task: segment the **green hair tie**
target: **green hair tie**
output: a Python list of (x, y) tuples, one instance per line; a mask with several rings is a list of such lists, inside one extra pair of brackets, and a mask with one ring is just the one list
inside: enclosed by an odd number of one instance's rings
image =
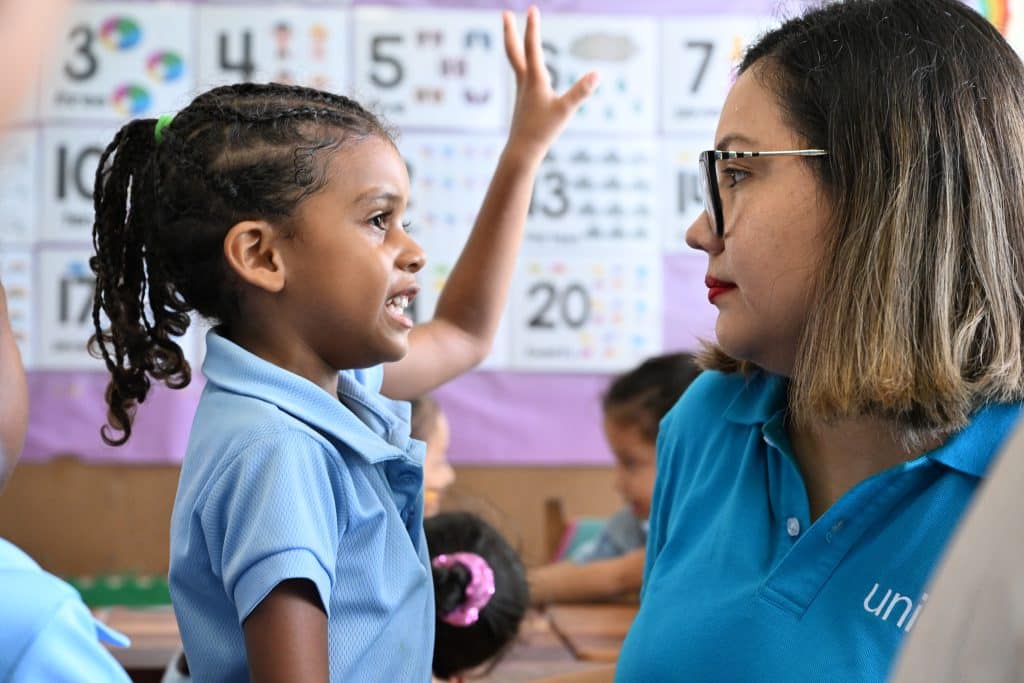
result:
[(154, 130), (154, 134), (155, 140), (158, 145), (163, 141), (163, 134), (165, 129), (170, 125), (176, 114), (164, 114), (159, 116)]

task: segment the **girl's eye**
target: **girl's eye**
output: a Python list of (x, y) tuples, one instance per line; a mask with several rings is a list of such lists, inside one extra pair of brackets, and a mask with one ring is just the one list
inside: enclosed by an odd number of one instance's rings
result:
[(749, 172), (736, 168), (725, 168), (722, 172), (729, 180), (727, 187), (734, 187), (748, 176)]
[(388, 220), (389, 214), (383, 213), (372, 217), (369, 222), (376, 228), (385, 231), (388, 229)]

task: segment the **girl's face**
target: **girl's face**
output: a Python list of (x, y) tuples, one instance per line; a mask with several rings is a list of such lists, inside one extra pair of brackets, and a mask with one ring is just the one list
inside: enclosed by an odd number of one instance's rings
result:
[(648, 519), (655, 480), (655, 442), (649, 439), (640, 427), (632, 422), (606, 418), (603, 423), (605, 437), (617, 461), (615, 485), (617, 491), (640, 519)]
[[(717, 341), (725, 352), (736, 359), (748, 360), (774, 373), (790, 376), (808, 314), (814, 280), (823, 256), (824, 236), (831, 206), (803, 158), (783, 156), (718, 161), (717, 171), (724, 219), (724, 238), (714, 236), (705, 212), (687, 229), (687, 244), (708, 254), (709, 299), (719, 310), (716, 326)], [(725, 102), (716, 134), (716, 149), (738, 151), (771, 151), (801, 149), (807, 146), (785, 122), (774, 95), (760, 84), (756, 65), (739, 76)]]
[(328, 160), (328, 184), (303, 202), (297, 212), (298, 227), (293, 237), (284, 240), (282, 248), (287, 280), (283, 293), (290, 299), (283, 308), (301, 341), (336, 369), (359, 368), (401, 359), (408, 350), (408, 336), (414, 322), (405, 314), (405, 308), (419, 290), (414, 276), (426, 262), (423, 251), (408, 235), (402, 223), (409, 192), (409, 180), (404, 162), (390, 142), (375, 136), (345, 145)]
[(439, 411), (434, 429), (430, 436), (426, 441), (426, 452), (424, 460), (424, 516), (428, 517), (440, 513), (441, 499), (444, 491), (455, 482), (455, 472), (447, 460), (447, 453), (450, 442), (450, 431), (449, 424), (445, 415)]

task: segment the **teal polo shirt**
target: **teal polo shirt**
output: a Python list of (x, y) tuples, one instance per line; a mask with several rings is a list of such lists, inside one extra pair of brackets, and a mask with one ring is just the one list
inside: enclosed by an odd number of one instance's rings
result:
[(749, 377), (705, 371), (661, 422), (641, 609), (622, 648), (616, 678), (618, 682), (737, 681), (880, 681), (885, 679), (899, 645), (927, 603), (926, 582), (960, 516), (1022, 408), (1019, 404), (989, 405), (976, 412), (969, 425), (932, 452), (879, 473), (856, 485), (812, 524), (805, 487), (785, 430), (786, 381), (762, 372)]
[(307, 579), (315, 585), (327, 617), (327, 647), (331, 681), (430, 681), (434, 635), (434, 593), (422, 523), (424, 443), (410, 438), (409, 403), (389, 401), (380, 394), (382, 367), (340, 372), (337, 396), (332, 396), (310, 381), (267, 362), (211, 330), (203, 370), (207, 380), (193, 424), (172, 515), (169, 584), (189, 668), (195, 681), (248, 682), (243, 622), (276, 585), (287, 579)]

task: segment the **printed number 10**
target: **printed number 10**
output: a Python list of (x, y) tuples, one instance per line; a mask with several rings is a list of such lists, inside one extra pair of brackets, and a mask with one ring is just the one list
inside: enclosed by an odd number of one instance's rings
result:
[[(56, 191), (57, 199), (64, 200), (68, 194), (68, 181), (70, 180), (78, 194), (84, 199), (92, 198), (92, 180), (95, 166), (102, 154), (103, 149), (93, 146), (87, 147), (79, 151), (75, 157), (73, 163), (69, 163), (69, 151), (67, 145), (60, 145), (57, 150), (58, 162), (56, 185)], [(87, 177), (83, 174), (87, 169), (89, 173)]]

